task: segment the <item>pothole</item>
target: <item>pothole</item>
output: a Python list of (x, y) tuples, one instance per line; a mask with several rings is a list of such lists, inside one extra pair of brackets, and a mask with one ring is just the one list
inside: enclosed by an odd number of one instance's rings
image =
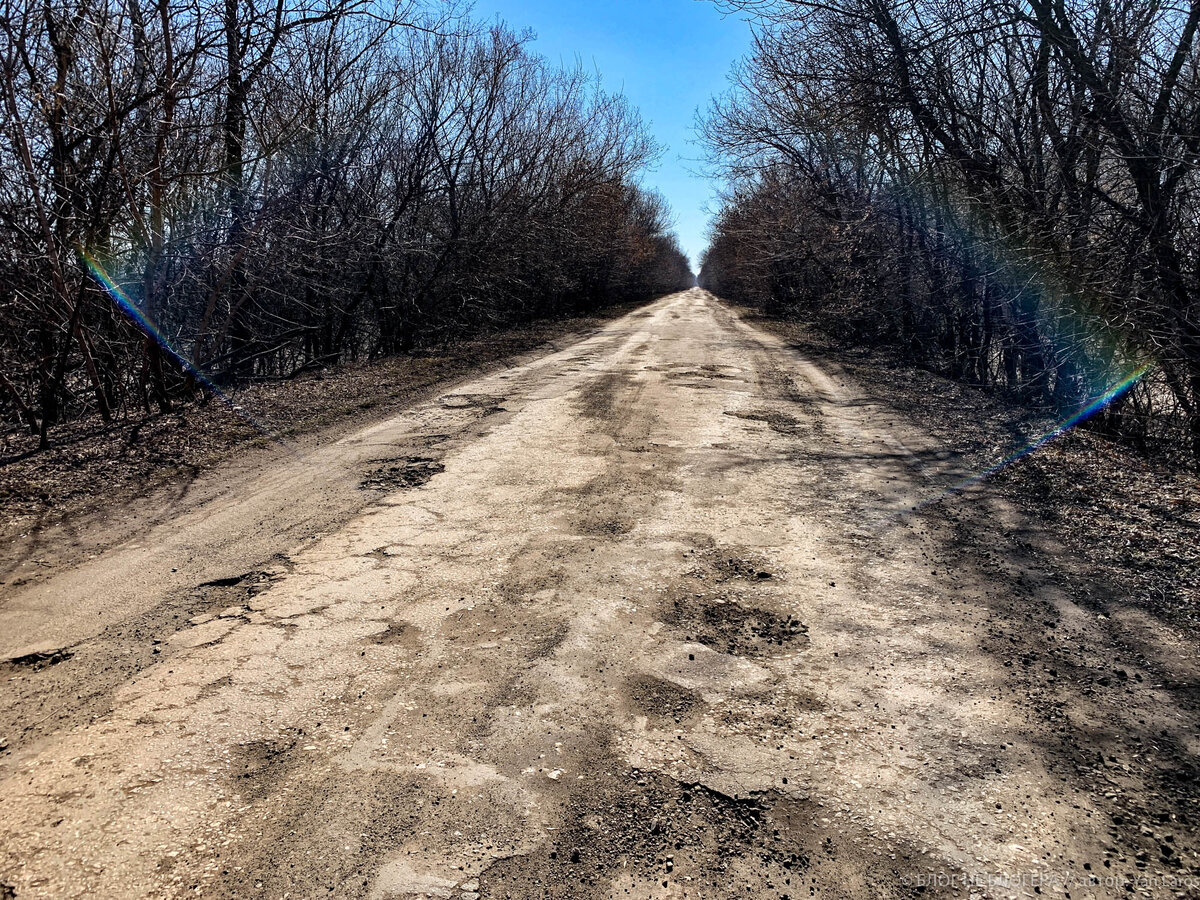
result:
[[(678, 782), (651, 771), (604, 766), (562, 798), (563, 820), (536, 848), (520, 855), (497, 860), (478, 875), (479, 893), (488, 897), (546, 897), (591, 900), (612, 897), (766, 897), (793, 900), (814, 895), (816, 885), (868, 884), (862, 891), (843, 892), (850, 896), (916, 896), (916, 892), (875, 889), (895, 882), (898, 867), (911, 868), (916, 850), (900, 842), (883, 844), (845, 824), (833, 827), (815, 802), (791, 799), (773, 791), (732, 796), (701, 783)], [(935, 890), (923, 896), (950, 896)]]
[(427, 457), (412, 456), (388, 459), (376, 460), (375, 465), (360, 483), (360, 487), (365, 490), (393, 491), (420, 487), (445, 470), (444, 465), (438, 461)]
[(688, 573), (692, 577), (714, 580), (718, 583), (724, 583), (734, 580), (762, 583), (773, 580), (777, 577), (767, 559), (762, 555), (738, 548), (727, 548), (705, 547), (695, 551), (694, 557), (698, 563), (697, 567)]
[(669, 723), (684, 724), (696, 718), (699, 712), (700, 698), (693, 692), (670, 682), (649, 676), (637, 676), (629, 681), (627, 688), (630, 705), (635, 712), (646, 716), (655, 726)]
[(75, 654), (68, 648), (58, 648), (41, 651), (37, 651), (11, 658), (6, 661), (13, 666), (31, 668), (35, 671), (58, 664), (71, 658)]
[(367, 638), (368, 642), (375, 645), (388, 646), (415, 647), (418, 641), (419, 629), (409, 623), (394, 621), (389, 623), (386, 629)]
[(454, 409), (486, 408), (490, 411), (504, 411), (497, 405), (504, 401), (505, 397), (483, 394), (454, 394), (441, 397), (441, 403), (445, 408)]
[(773, 729), (793, 733), (806, 718), (827, 711), (827, 703), (817, 695), (791, 690), (782, 690), (746, 699), (736, 704), (725, 705), (717, 712), (716, 721), (733, 732), (758, 734), (764, 729)]
[(603, 537), (617, 537), (631, 532), (633, 528), (632, 524), (619, 518), (582, 516), (575, 521), (575, 529), (579, 534)]
[(773, 579), (774, 575), (762, 563), (736, 556), (723, 556), (713, 562), (713, 566), (716, 570), (720, 580), (727, 581), (733, 579), (745, 579), (759, 582)]
[(229, 774), (238, 784), (238, 791), (249, 798), (257, 798), (264, 795), (277, 785), (281, 771), (286, 767), (297, 743), (296, 739), (281, 737), (274, 740), (257, 740), (238, 745), (231, 758)]
[(197, 585), (186, 604), (186, 615), (182, 617), (191, 625), (201, 625), (218, 618), (238, 617), (245, 614), (250, 600), (270, 588), (291, 566), (291, 560), (280, 555), (281, 570), (255, 570), (237, 575), (210, 580)]
[(202, 606), (208, 607), (219, 606), (235, 606), (265, 591), (279, 577), (278, 573), (259, 570), (212, 580), (199, 584), (195, 589)]
[(680, 366), (644, 366), (642, 370), (660, 373), (669, 379), (705, 379), (710, 380), (737, 379), (740, 370), (733, 367), (725, 367), (713, 365), (705, 365), (700, 367)]
[(740, 419), (765, 423), (775, 432), (786, 435), (797, 435), (804, 431), (805, 427), (801, 421), (787, 414), (766, 410), (752, 410), (750, 411), (725, 411), (725, 415)]
[(763, 654), (782, 647), (807, 647), (809, 643), (808, 626), (793, 616), (783, 616), (764, 609), (744, 606), (732, 599), (687, 597), (674, 599), (666, 612), (666, 622), (686, 632), (685, 639), (696, 641), (722, 653), (746, 656)]

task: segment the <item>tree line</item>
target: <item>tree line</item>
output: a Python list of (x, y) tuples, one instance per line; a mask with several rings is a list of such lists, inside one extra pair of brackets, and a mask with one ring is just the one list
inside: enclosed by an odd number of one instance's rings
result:
[(722, 6), (748, 15), (755, 24), (755, 49), (737, 70), (733, 90), (715, 103), (700, 126), (726, 181), (725, 195), (700, 277), (706, 288), (780, 313), (809, 315), (856, 341), (890, 343), (911, 358), (950, 376), (1011, 391), (1033, 403), (1071, 411), (1118, 394), (1097, 422), (1139, 442), (1186, 448), (1200, 460), (1200, 72), (1196, 41), (1200, 2), (1119, 0), (733, 0)]
[(460, 333), (578, 312), (687, 287), (691, 269), (672, 236), (664, 200), (640, 186), (639, 177), (659, 152), (634, 108), (581, 68), (555, 68), (529, 50), (530, 34), (472, 21), (450, 5), (423, 10), (368, 0), (0, 0), (0, 361), (0, 415), (48, 442), (53, 425), (94, 414), (106, 422), (163, 411), (199, 386), (297, 374), (310, 368), (404, 352)]

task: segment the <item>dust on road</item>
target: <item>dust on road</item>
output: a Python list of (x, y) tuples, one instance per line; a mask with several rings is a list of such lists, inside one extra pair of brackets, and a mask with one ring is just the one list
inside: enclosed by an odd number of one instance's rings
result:
[[(1077, 596), (1079, 576), (987, 489), (950, 506), (911, 507), (961, 476), (940, 449), (846, 383), (697, 290), (662, 299), (562, 351), (477, 381), (398, 417), (214, 494), (133, 542), (3, 600), (7, 750), (1, 758), (0, 880), (24, 897), (643, 897), (976, 896), (1173, 894), (1185, 891), (1195, 858), (1196, 709), (1181, 685), (1194, 684), (1194, 654), (1180, 638), (1152, 621), (1097, 615)], [(1029, 557), (997, 559), (982, 539), (990, 533), (1029, 533)], [(227, 552), (247, 568), (212, 577)], [(49, 697), (52, 723), (33, 721)], [(323, 499), (326, 513), (298, 515)]]

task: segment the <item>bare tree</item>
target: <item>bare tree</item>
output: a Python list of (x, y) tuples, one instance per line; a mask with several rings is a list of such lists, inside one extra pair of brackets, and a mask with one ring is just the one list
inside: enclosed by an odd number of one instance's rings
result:
[(742, 69), (737, 91), (715, 105), (703, 128), (733, 187), (706, 264), (705, 279), (778, 307), (840, 310), (860, 339), (895, 341), (916, 357), (959, 378), (1004, 385), (1034, 401), (1076, 409), (1150, 364), (1153, 372), (1120, 402), (1139, 406), (1162, 437), (1182, 421), (1200, 457), (1196, 213), (1196, 139), (1200, 101), (1195, 37), (1200, 7), (1136, 3), (1012, 3), (1007, 0), (854, 0), (836, 5), (768, 0), (729, 4), (754, 15), (759, 27), (755, 52)]
[(658, 152), (634, 110), (581, 69), (560, 70), (528, 51), (528, 35), (474, 23), (449, 4), (430, 14), (359, 0), (0, 0), (0, 90), (6, 141), (0, 141), (0, 312), (0, 406), (8, 420), (48, 441), (51, 427), (71, 417), (129, 418), (165, 410), (202, 383), (294, 375), (311, 367), (399, 352), (470, 331), (582, 310), (686, 286), (689, 267), (672, 239), (663, 202), (638, 186), (639, 174)]

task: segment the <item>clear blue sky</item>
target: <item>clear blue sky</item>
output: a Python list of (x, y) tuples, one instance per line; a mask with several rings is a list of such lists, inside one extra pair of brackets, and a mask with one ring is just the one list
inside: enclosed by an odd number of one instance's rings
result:
[(532, 48), (552, 61), (573, 65), (576, 59), (601, 73), (607, 90), (623, 92), (639, 110), (666, 151), (656, 170), (647, 174), (645, 184), (662, 192), (673, 210), (682, 247), (696, 267), (706, 244), (708, 218), (705, 207), (713, 205), (713, 184), (692, 173), (699, 168), (700, 149), (693, 144), (695, 111), (706, 107), (711, 96), (725, 91), (730, 65), (749, 50), (749, 27), (737, 18), (724, 16), (709, 0), (476, 0), (475, 13), (484, 20), (499, 18), (515, 28), (531, 27), (538, 36)]

